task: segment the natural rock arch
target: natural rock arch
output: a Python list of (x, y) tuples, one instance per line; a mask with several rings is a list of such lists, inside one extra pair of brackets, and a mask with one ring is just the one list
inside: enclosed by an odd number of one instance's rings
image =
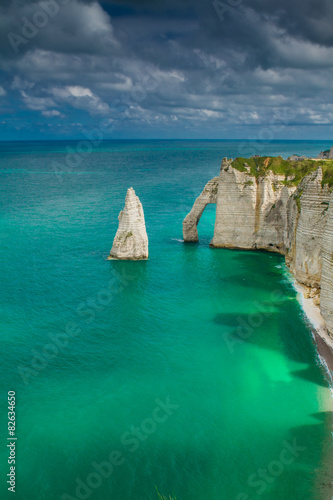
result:
[(217, 204), (217, 197), (219, 177), (215, 177), (207, 183), (202, 192), (196, 200), (191, 210), (184, 220), (183, 223), (183, 236), (184, 242), (198, 242), (199, 240), (197, 226), (203, 213), (205, 209), (208, 204)]

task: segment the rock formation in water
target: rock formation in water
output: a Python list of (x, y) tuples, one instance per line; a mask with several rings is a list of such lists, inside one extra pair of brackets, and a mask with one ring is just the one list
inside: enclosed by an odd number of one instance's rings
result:
[(253, 157), (249, 159), (237, 158), (233, 161), (225, 158), (222, 163), (219, 177), (209, 182), (184, 221), (183, 226), (184, 241), (198, 241), (197, 225), (207, 203), (216, 203), (216, 217), (214, 234), (211, 244), (214, 247), (246, 249), (261, 249), (280, 253), (286, 255), (286, 261), (298, 282), (311, 288), (312, 297), (321, 294), (321, 309), (329, 332), (333, 338), (333, 200), (332, 196), (333, 180), (333, 161), (322, 160), (318, 161), (307, 159), (285, 160), (281, 157)]
[(125, 206), (118, 216), (119, 224), (117, 232), (115, 236), (110, 254), (109, 259), (130, 260), (139, 260), (148, 259), (148, 240), (145, 223), (143, 208), (141, 203), (133, 188), (129, 188), (126, 195)]
[(190, 212), (186, 217), (183, 222), (183, 231), (184, 241), (189, 242), (195, 242), (199, 241), (197, 227), (199, 221), (205, 208), (209, 204), (216, 204), (217, 200), (217, 194), (219, 177), (216, 177), (207, 183), (202, 192), (196, 200)]

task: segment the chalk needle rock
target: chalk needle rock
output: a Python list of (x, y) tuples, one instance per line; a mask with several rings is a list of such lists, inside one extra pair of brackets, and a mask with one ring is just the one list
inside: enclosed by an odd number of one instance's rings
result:
[(148, 240), (145, 223), (143, 208), (141, 203), (133, 188), (129, 188), (126, 195), (125, 206), (118, 216), (119, 224), (117, 232), (114, 239), (112, 248), (108, 259), (129, 260), (143, 260), (148, 259)]

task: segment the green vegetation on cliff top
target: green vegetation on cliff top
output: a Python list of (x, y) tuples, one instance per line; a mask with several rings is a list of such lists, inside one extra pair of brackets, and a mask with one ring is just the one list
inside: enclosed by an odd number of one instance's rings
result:
[(265, 175), (270, 171), (278, 175), (284, 175), (285, 177), (284, 183), (288, 186), (297, 186), (304, 177), (322, 167), (323, 173), (323, 185), (328, 184), (330, 188), (333, 188), (333, 160), (312, 160), (308, 159), (304, 160), (292, 161), (285, 160), (281, 156), (277, 157), (270, 157), (264, 156), (262, 157), (258, 157), (244, 158), (240, 157), (235, 159), (232, 163), (232, 167), (242, 172), (247, 172), (251, 175), (257, 178)]

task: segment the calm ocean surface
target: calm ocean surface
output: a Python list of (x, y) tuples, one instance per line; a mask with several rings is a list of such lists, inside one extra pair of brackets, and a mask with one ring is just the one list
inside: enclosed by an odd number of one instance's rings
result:
[[(317, 361), (316, 349), (281, 255), (208, 248), (214, 227), (214, 206), (208, 207), (199, 224), (200, 244), (187, 246), (182, 243), (182, 221), (207, 181), (218, 174), (222, 157), (257, 152), (235, 141), (121, 141), (101, 143), (89, 154), (78, 155), (66, 164), (67, 146), (76, 151), (78, 142), (0, 143), (0, 267), (1, 369), (2, 404), (0, 432), (7, 439), (6, 392), (17, 391), (17, 495), (7, 492), (6, 482), (8, 449), (1, 447), (1, 497), (19, 500), (155, 500), (157, 491), (181, 500), (310, 500), (320, 498), (320, 483), (324, 483), (330, 427), (326, 403), (329, 392), (324, 373)], [(127, 189), (133, 186), (144, 207), (151, 256), (147, 262), (107, 261)], [(331, 146), (328, 142), (274, 142), (260, 148), (259, 153), (288, 156), (293, 153), (314, 155)]]

